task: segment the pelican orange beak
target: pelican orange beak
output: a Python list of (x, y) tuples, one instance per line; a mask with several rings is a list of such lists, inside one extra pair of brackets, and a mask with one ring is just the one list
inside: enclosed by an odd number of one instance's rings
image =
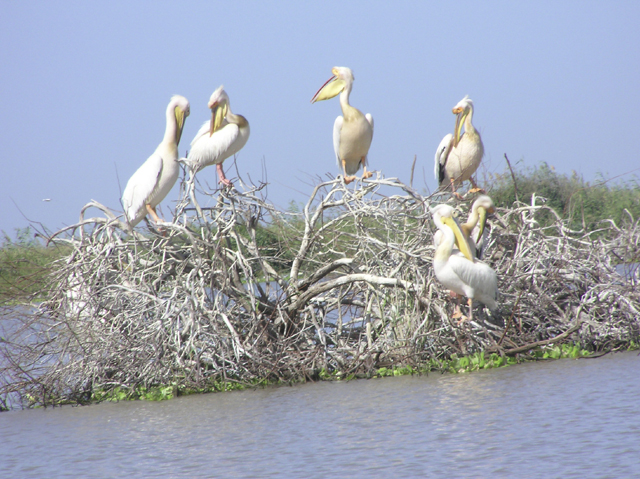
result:
[(215, 102), (209, 106), (212, 112), (212, 118), (210, 124), (210, 137), (215, 132), (219, 130), (225, 117), (226, 117), (228, 111), (228, 107), (226, 101), (221, 104), (219, 102)]
[(451, 228), (454, 234), (455, 239), (455, 243), (460, 251), (463, 253), (466, 258), (473, 262), (473, 259), (470, 248), (467, 241), (464, 236), (460, 227), (455, 219), (451, 217), (445, 216), (440, 220), (446, 225)]
[(345, 86), (345, 82), (337, 76), (337, 72), (335, 68), (332, 70), (333, 76), (319, 89), (311, 100), (311, 103), (316, 103), (314, 102), (330, 99), (336, 96), (342, 92)]

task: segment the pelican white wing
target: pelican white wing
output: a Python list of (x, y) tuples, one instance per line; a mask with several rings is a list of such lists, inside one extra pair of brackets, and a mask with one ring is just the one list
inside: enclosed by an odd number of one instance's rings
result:
[(365, 117), (371, 126), (372, 133), (373, 135), (374, 127), (374, 121), (372, 115), (369, 113), (368, 112), (365, 116)]
[(127, 184), (122, 197), (123, 205), (127, 217), (132, 225), (137, 224), (147, 214), (146, 203), (153, 203), (154, 196), (157, 196), (158, 185), (162, 174), (163, 162), (161, 155), (155, 152), (139, 167), (129, 180)]
[(496, 300), (497, 288), (497, 276), (494, 270), (485, 263), (479, 260), (470, 261), (462, 255), (451, 255), (449, 259), (449, 264), (452, 270), (462, 282), (465, 295), (481, 302), (486, 305), (489, 309), (494, 310), (498, 307)]
[[(373, 137), (374, 129), (374, 120), (371, 114), (369, 113), (368, 112), (365, 116), (366, 119), (371, 126), (371, 134)], [(368, 160), (368, 151), (366, 157), (365, 155), (365, 160), (363, 166), (366, 167), (366, 163)]]
[(445, 175), (445, 169), (444, 169), (446, 161), (451, 149), (453, 136), (452, 134), (447, 134), (440, 143), (435, 154), (435, 158), (434, 175), (440, 185), (444, 179)]
[(245, 145), (249, 135), (247, 130), (247, 135), (241, 134), (241, 129), (235, 124), (228, 124), (210, 135), (210, 121), (206, 121), (202, 126), (191, 143), (191, 149), (189, 153), (189, 159), (193, 169), (197, 171), (207, 166), (221, 163), (227, 158), (235, 154)]
[(333, 142), (334, 150), (338, 167), (342, 167), (341, 160), (340, 161), (339, 151), (341, 135), (341, 131), (344, 119), (343, 116), (338, 116), (334, 122), (333, 135)]

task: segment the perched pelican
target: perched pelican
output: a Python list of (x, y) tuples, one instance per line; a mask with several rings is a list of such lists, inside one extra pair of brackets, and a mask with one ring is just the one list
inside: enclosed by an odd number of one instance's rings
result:
[(190, 112), (190, 106), (188, 101), (184, 96), (176, 95), (171, 98), (166, 111), (166, 128), (164, 138), (155, 151), (139, 168), (128, 181), (122, 197), (122, 201), (128, 223), (133, 227), (141, 221), (147, 214), (151, 215), (157, 224), (163, 223), (156, 213), (155, 208), (166, 196), (174, 185), (178, 177), (180, 169), (178, 161), (178, 147), (185, 121)]
[(363, 168), (363, 179), (371, 177), (372, 173), (367, 171), (366, 162), (373, 135), (374, 123), (371, 114), (362, 115), (363, 113), (349, 104), (349, 96), (352, 89), (354, 78), (352, 71), (346, 67), (334, 67), (332, 71), (333, 75), (318, 91), (312, 99), (311, 103), (332, 98), (340, 94), (340, 103), (343, 115), (336, 118), (333, 131), (333, 142), (338, 166), (343, 168), (345, 184), (349, 183), (356, 179), (354, 175), (362, 164)]
[(233, 114), (231, 110), (229, 98), (222, 85), (211, 94), (208, 105), (212, 113), (212, 118), (204, 123), (191, 143), (191, 148), (186, 162), (194, 173), (209, 165), (215, 164), (220, 182), (227, 186), (231, 186), (232, 182), (226, 178), (222, 165), (225, 159), (235, 154), (245, 146), (250, 134), (249, 124), (244, 116)]
[[(477, 259), (482, 259), (483, 251), (486, 241), (487, 231), (485, 228), (488, 214), (492, 214), (495, 210), (495, 206), (491, 198), (486, 195), (480, 195), (473, 203), (468, 217), (467, 222), (459, 225), (463, 235), (467, 241), (472, 256)], [(437, 248), (441, 242), (443, 234), (441, 230), (437, 230), (434, 235), (434, 246)], [(453, 254), (461, 254), (460, 251), (454, 248)]]
[[(435, 166), (434, 173), (440, 187), (451, 184), (454, 195), (460, 197), (456, 192), (456, 188), (461, 185), (463, 181), (468, 180), (472, 183), (473, 188), (470, 192), (482, 191), (475, 182), (472, 176), (478, 168), (484, 154), (484, 149), (480, 135), (472, 124), (473, 102), (466, 96), (453, 108), (452, 112), (457, 115), (454, 134), (449, 134), (445, 136), (438, 147), (435, 156)], [(461, 133), (463, 125), (465, 129), (464, 135)]]
[[(481, 195), (473, 203), (466, 223), (460, 224), (460, 229), (468, 244), (472, 258), (482, 259), (484, 248), (486, 245), (488, 233), (485, 227), (488, 214), (495, 212), (495, 207), (491, 198), (485, 195)], [(462, 316), (459, 305), (460, 297), (454, 292), (450, 290), (450, 294), (456, 301), (456, 307), (454, 317), (458, 317)], [(442, 240), (443, 233), (439, 228), (434, 234), (433, 239), (435, 248), (438, 248)], [(454, 246), (452, 254), (464, 257), (464, 254)]]
[[(497, 289), (497, 276), (494, 270), (484, 263), (473, 258), (468, 244), (457, 222), (453, 217), (453, 209), (450, 205), (442, 204), (432, 209), (433, 218), (436, 225), (442, 233), (441, 241), (434, 254), (433, 265), (435, 274), (439, 281), (448, 289), (460, 295), (468, 296), (469, 312), (469, 319), (472, 319), (472, 303), (473, 299), (479, 300), (493, 311), (499, 306), (496, 301)], [(454, 243), (458, 245), (462, 255), (452, 255)]]

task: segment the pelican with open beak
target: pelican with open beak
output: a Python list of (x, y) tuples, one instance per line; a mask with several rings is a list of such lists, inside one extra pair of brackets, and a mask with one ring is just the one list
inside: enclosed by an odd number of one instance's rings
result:
[(226, 186), (231, 186), (232, 182), (226, 178), (222, 165), (225, 159), (235, 154), (245, 146), (250, 134), (250, 129), (248, 121), (244, 116), (235, 114), (231, 111), (229, 98), (222, 85), (211, 94), (208, 104), (212, 114), (211, 120), (207, 120), (202, 126), (191, 143), (191, 149), (187, 157), (184, 161), (191, 169), (194, 174), (209, 165), (215, 164), (220, 182)]
[(371, 114), (364, 115), (361, 111), (349, 104), (349, 97), (352, 89), (354, 78), (352, 71), (346, 67), (334, 67), (332, 70), (333, 76), (317, 91), (310, 103), (330, 99), (340, 94), (340, 103), (343, 115), (337, 117), (334, 123), (333, 136), (334, 149), (338, 165), (342, 167), (344, 174), (344, 180), (346, 185), (356, 179), (355, 174), (362, 164), (363, 170), (363, 179), (371, 177), (372, 173), (367, 170), (367, 157), (373, 136), (374, 124)]
[[(480, 135), (472, 124), (473, 108), (473, 103), (466, 95), (451, 111), (457, 116), (454, 133), (445, 136), (438, 147), (435, 156), (435, 166), (434, 173), (440, 187), (451, 186), (454, 195), (460, 199), (460, 195), (455, 191), (464, 181), (469, 180), (472, 184), (471, 192), (482, 191), (475, 182), (472, 176), (478, 168), (484, 154), (484, 148)], [(465, 132), (461, 133), (464, 125)]]
[(171, 98), (166, 111), (166, 126), (164, 138), (155, 151), (138, 169), (130, 178), (125, 188), (122, 198), (122, 202), (128, 223), (132, 227), (139, 223), (147, 214), (151, 215), (157, 224), (163, 223), (156, 211), (156, 207), (166, 196), (173, 187), (179, 175), (180, 169), (178, 161), (178, 147), (186, 118), (190, 112), (190, 106), (188, 101), (184, 96), (176, 95)]
[[(454, 208), (446, 204), (441, 204), (431, 210), (435, 224), (442, 233), (440, 243), (435, 252), (433, 262), (434, 273), (444, 287), (460, 295), (468, 297), (469, 313), (468, 319), (473, 319), (473, 300), (475, 299), (483, 303), (493, 311), (499, 307), (496, 301), (497, 291), (497, 276), (494, 270), (485, 263), (474, 258), (467, 241), (459, 225), (453, 216)], [(454, 245), (458, 246), (461, 254), (452, 254)]]

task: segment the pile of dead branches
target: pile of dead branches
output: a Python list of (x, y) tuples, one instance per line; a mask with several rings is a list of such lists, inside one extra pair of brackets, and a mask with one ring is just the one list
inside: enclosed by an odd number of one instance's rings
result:
[[(186, 186), (171, 223), (135, 232), (95, 201), (83, 208), (81, 221), (50, 239), (70, 246), (73, 252), (54, 269), (46, 301), (3, 312), (14, 325), (0, 344), (2, 363), (0, 396), (16, 392), (36, 405), (60, 400), (87, 401), (97, 391), (171, 385), (177, 388), (207, 389), (215, 382), (257, 383), (263, 381), (314, 379), (326, 373), (370, 374), (380, 367), (423, 364), (430, 359), (487, 350), (512, 355), (552, 342), (573, 341), (590, 350), (605, 350), (637, 340), (640, 335), (640, 303), (636, 286), (616, 272), (616, 265), (638, 262), (640, 226), (631, 216), (623, 226), (607, 221), (598, 232), (571, 231), (540, 198), (499, 211), (490, 219), (491, 233), (484, 260), (498, 272), (500, 312), (492, 314), (477, 302), (473, 320), (460, 324), (450, 319), (454, 304), (435, 278), (432, 268), (434, 226), (429, 209), (445, 197), (423, 196), (397, 180), (380, 178), (347, 186), (339, 179), (318, 184), (301, 212), (278, 212), (263, 196), (264, 184), (210, 193), (214, 206), (200, 207), (193, 192), (193, 184)], [(84, 219), (88, 207), (99, 207), (107, 217)], [(471, 201), (456, 203), (465, 218)]]

